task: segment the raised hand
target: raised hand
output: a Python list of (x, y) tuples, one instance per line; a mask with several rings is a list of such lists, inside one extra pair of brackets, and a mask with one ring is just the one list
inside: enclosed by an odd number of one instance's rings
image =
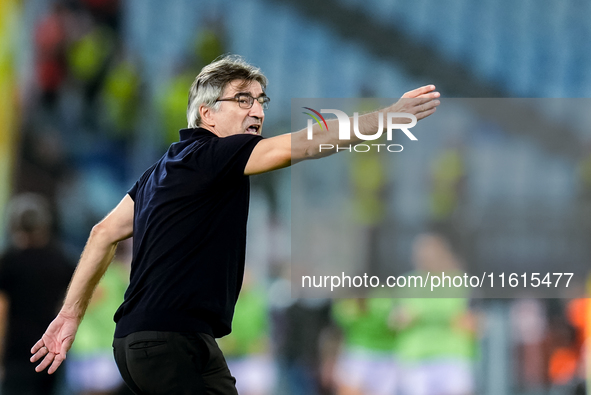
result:
[(406, 92), (398, 102), (393, 105), (389, 111), (394, 112), (400, 112), (409, 113), (415, 115), (418, 121), (432, 114), (436, 111), (436, 107), (441, 103), (438, 99), (440, 97), (440, 93), (435, 90), (435, 85), (428, 85)]
[(31, 350), (32, 356), (30, 360), (33, 364), (43, 358), (41, 362), (34, 370), (39, 373), (49, 367), (48, 374), (54, 373), (66, 358), (66, 354), (72, 345), (79, 325), (79, 320), (75, 318), (66, 316), (60, 313), (52, 322), (48, 327), (45, 333), (39, 341), (35, 344)]

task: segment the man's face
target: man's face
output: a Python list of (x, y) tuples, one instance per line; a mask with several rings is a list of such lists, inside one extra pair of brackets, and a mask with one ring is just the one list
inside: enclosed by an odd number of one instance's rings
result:
[[(242, 134), (247, 133), (260, 135), (262, 132), (262, 128), (264, 117), (264, 112), (261, 104), (255, 100), (251, 108), (241, 108), (238, 102), (234, 101), (219, 101), (220, 106), (218, 111), (212, 111), (211, 116), (204, 126), (219, 136), (224, 137), (237, 134)], [(225, 87), (224, 92), (221, 98), (232, 98), (239, 93), (248, 94), (255, 98), (265, 95), (260, 84), (258, 81), (251, 81), (244, 87), (244, 80), (236, 80), (231, 82)]]

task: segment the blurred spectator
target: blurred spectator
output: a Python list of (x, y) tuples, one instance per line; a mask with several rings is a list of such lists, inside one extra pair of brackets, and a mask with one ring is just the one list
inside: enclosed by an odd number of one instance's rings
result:
[(223, 20), (213, 20), (206, 23), (209, 27), (203, 28), (199, 34), (195, 42), (195, 54), (199, 60), (197, 66), (202, 67), (212, 62), (221, 55), (226, 52), (225, 36), (226, 36)]
[(54, 317), (62, 301), (73, 270), (73, 264), (63, 253), (51, 236), (51, 217), (47, 201), (40, 196), (32, 194), (25, 194), (14, 197), (9, 206), (10, 246), (0, 259), (0, 301), (1, 309), (0, 326), (6, 326), (6, 333), (3, 339), (3, 364), (5, 372), (1, 395), (52, 394), (59, 376), (36, 373), (29, 361), (31, 344), (34, 344)]
[(112, 347), (112, 342), (115, 329), (114, 313), (122, 302), (129, 280), (129, 266), (131, 262), (131, 248), (130, 239), (119, 244), (117, 254), (95, 291), (93, 295), (84, 318), (80, 325), (73, 344), (67, 366), (67, 379), (69, 386), (77, 395), (105, 395), (114, 394), (125, 386), (114, 359)]
[(343, 332), (343, 348), (336, 367), (336, 383), (338, 395), (391, 395), (395, 393), (398, 374), (394, 358), (395, 333), (388, 325), (388, 318), (392, 307), (393, 299), (373, 298), (371, 299), (347, 299), (336, 302), (333, 306), (333, 316)]
[(431, 167), (431, 183), (430, 210), (432, 227), (438, 232), (445, 236), (453, 246), (457, 248), (459, 235), (457, 233), (458, 211), (461, 207), (461, 202), (463, 197), (466, 173), (464, 156), (462, 147), (458, 141), (452, 140), (447, 142), (447, 146), (434, 158)]
[(586, 323), (588, 315), (588, 299), (574, 299), (567, 302), (564, 311), (564, 317), (551, 321), (551, 339), (552, 347), (548, 367), (548, 374), (554, 392), (572, 394), (577, 393), (584, 393), (585, 383), (585, 355)]
[(66, 46), (67, 32), (66, 32), (64, 16), (66, 12), (66, 8), (61, 3), (55, 3), (52, 7), (51, 12), (40, 19), (35, 29), (35, 67), (37, 84), (40, 90), (42, 103), (51, 109), (55, 103), (58, 92), (66, 76), (67, 71), (66, 56)]
[(589, 300), (584, 298), (579, 298), (568, 301), (566, 308), (566, 318), (575, 331), (574, 345), (580, 354), (582, 354), (587, 335), (588, 318), (589, 308)]
[(546, 382), (546, 375), (545, 368), (547, 360), (544, 350), (544, 343), (547, 333), (547, 317), (544, 304), (540, 300), (534, 299), (520, 299), (512, 303), (510, 314), (513, 328), (513, 334), (516, 344), (515, 348), (516, 358), (517, 378), (519, 386), (525, 391), (538, 390), (544, 387)]
[[(292, 301), (289, 305), (281, 302), (274, 306), (271, 313), (274, 345), (278, 367), (277, 387), (274, 393), (278, 395), (320, 395), (332, 393), (332, 387), (324, 369), (324, 350), (326, 346), (325, 342), (330, 341), (332, 337), (325, 335), (333, 326), (330, 315), (330, 304), (328, 300), (320, 299), (301, 299)], [(278, 280), (274, 287), (279, 283), (289, 291), (289, 281)], [(272, 296), (281, 292), (271, 292)]]
[(164, 130), (166, 131), (166, 135), (165, 146), (177, 141), (179, 129), (187, 127), (187, 119), (185, 113), (178, 110), (187, 106), (187, 87), (191, 85), (195, 78), (195, 70), (199, 70), (206, 65), (210, 63), (225, 52), (224, 38), (225, 34), (221, 21), (218, 21), (216, 28), (205, 28), (200, 31), (195, 40), (193, 51), (185, 60), (178, 65), (175, 73), (163, 89), (158, 99), (158, 103), (163, 121)]
[(376, 150), (372, 150), (368, 152), (352, 155), (350, 161), (349, 172), (352, 196), (351, 208), (356, 222), (359, 226), (362, 233), (363, 255), (362, 270), (370, 275), (380, 275), (380, 236), (383, 231), (382, 225), (386, 215), (386, 207), (388, 184), (385, 156)]
[(32, 125), (23, 129), (23, 136), (20, 145), (20, 155), (18, 164), (16, 169), (15, 188), (18, 193), (31, 192), (43, 195), (48, 201), (54, 219), (55, 217), (58, 190), (67, 172), (66, 156), (64, 152), (64, 147), (58, 130), (47, 126), (39, 128)]
[(186, 114), (178, 109), (187, 106), (187, 86), (191, 86), (195, 78), (194, 71), (185, 70), (172, 77), (168, 82), (168, 84), (164, 89), (158, 101), (163, 121), (165, 133), (165, 139), (164, 143), (167, 145), (179, 140), (179, 130), (187, 127), (187, 121)]
[(81, 3), (85, 5), (92, 14), (99, 22), (107, 25), (111, 28), (115, 30), (119, 29), (120, 23), (120, 0), (81, 0)]
[(578, 164), (579, 197), (583, 205), (583, 209), (587, 212), (591, 209), (589, 206), (591, 206), (591, 142), (587, 142), (585, 146), (585, 154)]
[(121, 58), (109, 68), (106, 75), (104, 84), (100, 94), (100, 98), (105, 121), (104, 129), (106, 129), (111, 138), (125, 142), (131, 141), (138, 117), (140, 101), (140, 77), (136, 65), (129, 59)]
[(236, 379), (236, 385), (238, 392), (242, 395), (270, 395), (275, 384), (276, 374), (274, 365), (271, 359), (269, 344), (269, 332), (267, 296), (263, 288), (257, 286), (253, 283), (251, 274), (247, 270), (244, 280), (243, 287), (236, 305), (231, 334), (218, 340), (220, 347), (224, 353), (231, 373)]
[[(391, 317), (394, 327), (399, 331), (396, 350), (397, 359), (401, 366), (400, 383), (401, 395), (457, 395), (470, 394), (474, 392), (473, 363), (476, 350), (474, 338), (474, 318), (469, 309), (469, 300), (465, 298), (402, 298), (397, 300), (395, 308)], [(446, 275), (452, 276), (459, 271), (459, 265), (449, 246), (441, 236), (432, 234), (418, 236), (414, 244), (413, 253), (414, 263), (419, 271), (435, 273), (444, 271)]]
[[(585, 235), (585, 240), (591, 233), (591, 142), (587, 141), (585, 145), (585, 154), (578, 164), (578, 212), (579, 223)], [(587, 256), (591, 256), (591, 249), (587, 242), (585, 251)]]
[(105, 26), (99, 25), (94, 25), (82, 37), (71, 44), (68, 51), (67, 57), (70, 71), (75, 80), (82, 85), (85, 95), (86, 102), (91, 103), (95, 98), (103, 82), (110, 61), (115, 51), (117, 38), (111, 29)]

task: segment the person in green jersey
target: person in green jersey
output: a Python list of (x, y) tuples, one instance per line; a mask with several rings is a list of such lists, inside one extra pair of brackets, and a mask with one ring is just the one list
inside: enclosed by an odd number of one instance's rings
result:
[[(474, 335), (474, 318), (470, 311), (468, 298), (398, 298), (391, 317), (392, 325), (398, 330), (395, 353), (401, 369), (400, 380), (400, 395), (457, 395), (470, 394), (474, 391), (472, 364), (476, 350)], [(434, 234), (424, 234), (418, 236), (414, 244), (413, 259), (419, 273), (428, 272), (444, 272), (452, 277), (459, 272), (459, 265), (447, 242), (441, 236)]]
[(390, 395), (394, 393), (397, 379), (397, 369), (393, 354), (396, 338), (395, 333), (388, 325), (388, 318), (392, 308), (393, 299), (371, 298), (369, 299), (345, 299), (336, 302), (333, 307), (333, 315), (343, 334), (343, 346), (335, 368), (335, 376), (339, 395)]

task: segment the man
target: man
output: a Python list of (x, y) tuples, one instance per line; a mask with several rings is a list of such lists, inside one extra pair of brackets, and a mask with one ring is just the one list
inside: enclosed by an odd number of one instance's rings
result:
[[(113, 211), (93, 228), (73, 278), (61, 311), (32, 349), (32, 363), (43, 359), (36, 368), (38, 372), (48, 368), (48, 373), (54, 373), (65, 358), (93, 291), (110, 262), (119, 241), (134, 236), (132, 272), (125, 300), (115, 315), (117, 324), (114, 343), (115, 358), (126, 383), (138, 394), (236, 394), (235, 382), (214, 339), (230, 333), (233, 312), (243, 277), (249, 190), (248, 176), (286, 167), (301, 160), (320, 157), (317, 143), (335, 143), (339, 137), (315, 125), (315, 144), (307, 140), (306, 130), (265, 139), (261, 136), (265, 110), (269, 101), (265, 93), (267, 79), (260, 71), (237, 56), (226, 56), (203, 68), (190, 89), (187, 116), (189, 128), (180, 131), (180, 142), (173, 144), (164, 156), (143, 175)], [(407, 93), (404, 97), (418, 99), (400, 101), (387, 111), (410, 113), (421, 119), (435, 112), (439, 95), (431, 85)], [(374, 134), (378, 124), (377, 112), (360, 117), (359, 126), (361, 133)], [(336, 131), (337, 119), (330, 122)]]
[(0, 370), (4, 370), (4, 374), (1, 391), (2, 395), (49, 394), (58, 386), (58, 376), (36, 375), (24, 357), (32, 344), (53, 319), (61, 304), (74, 268), (73, 263), (62, 250), (58, 242), (52, 235), (52, 218), (49, 201), (42, 196), (30, 192), (13, 196), (8, 207), (10, 242), (8, 247), (0, 257)]

